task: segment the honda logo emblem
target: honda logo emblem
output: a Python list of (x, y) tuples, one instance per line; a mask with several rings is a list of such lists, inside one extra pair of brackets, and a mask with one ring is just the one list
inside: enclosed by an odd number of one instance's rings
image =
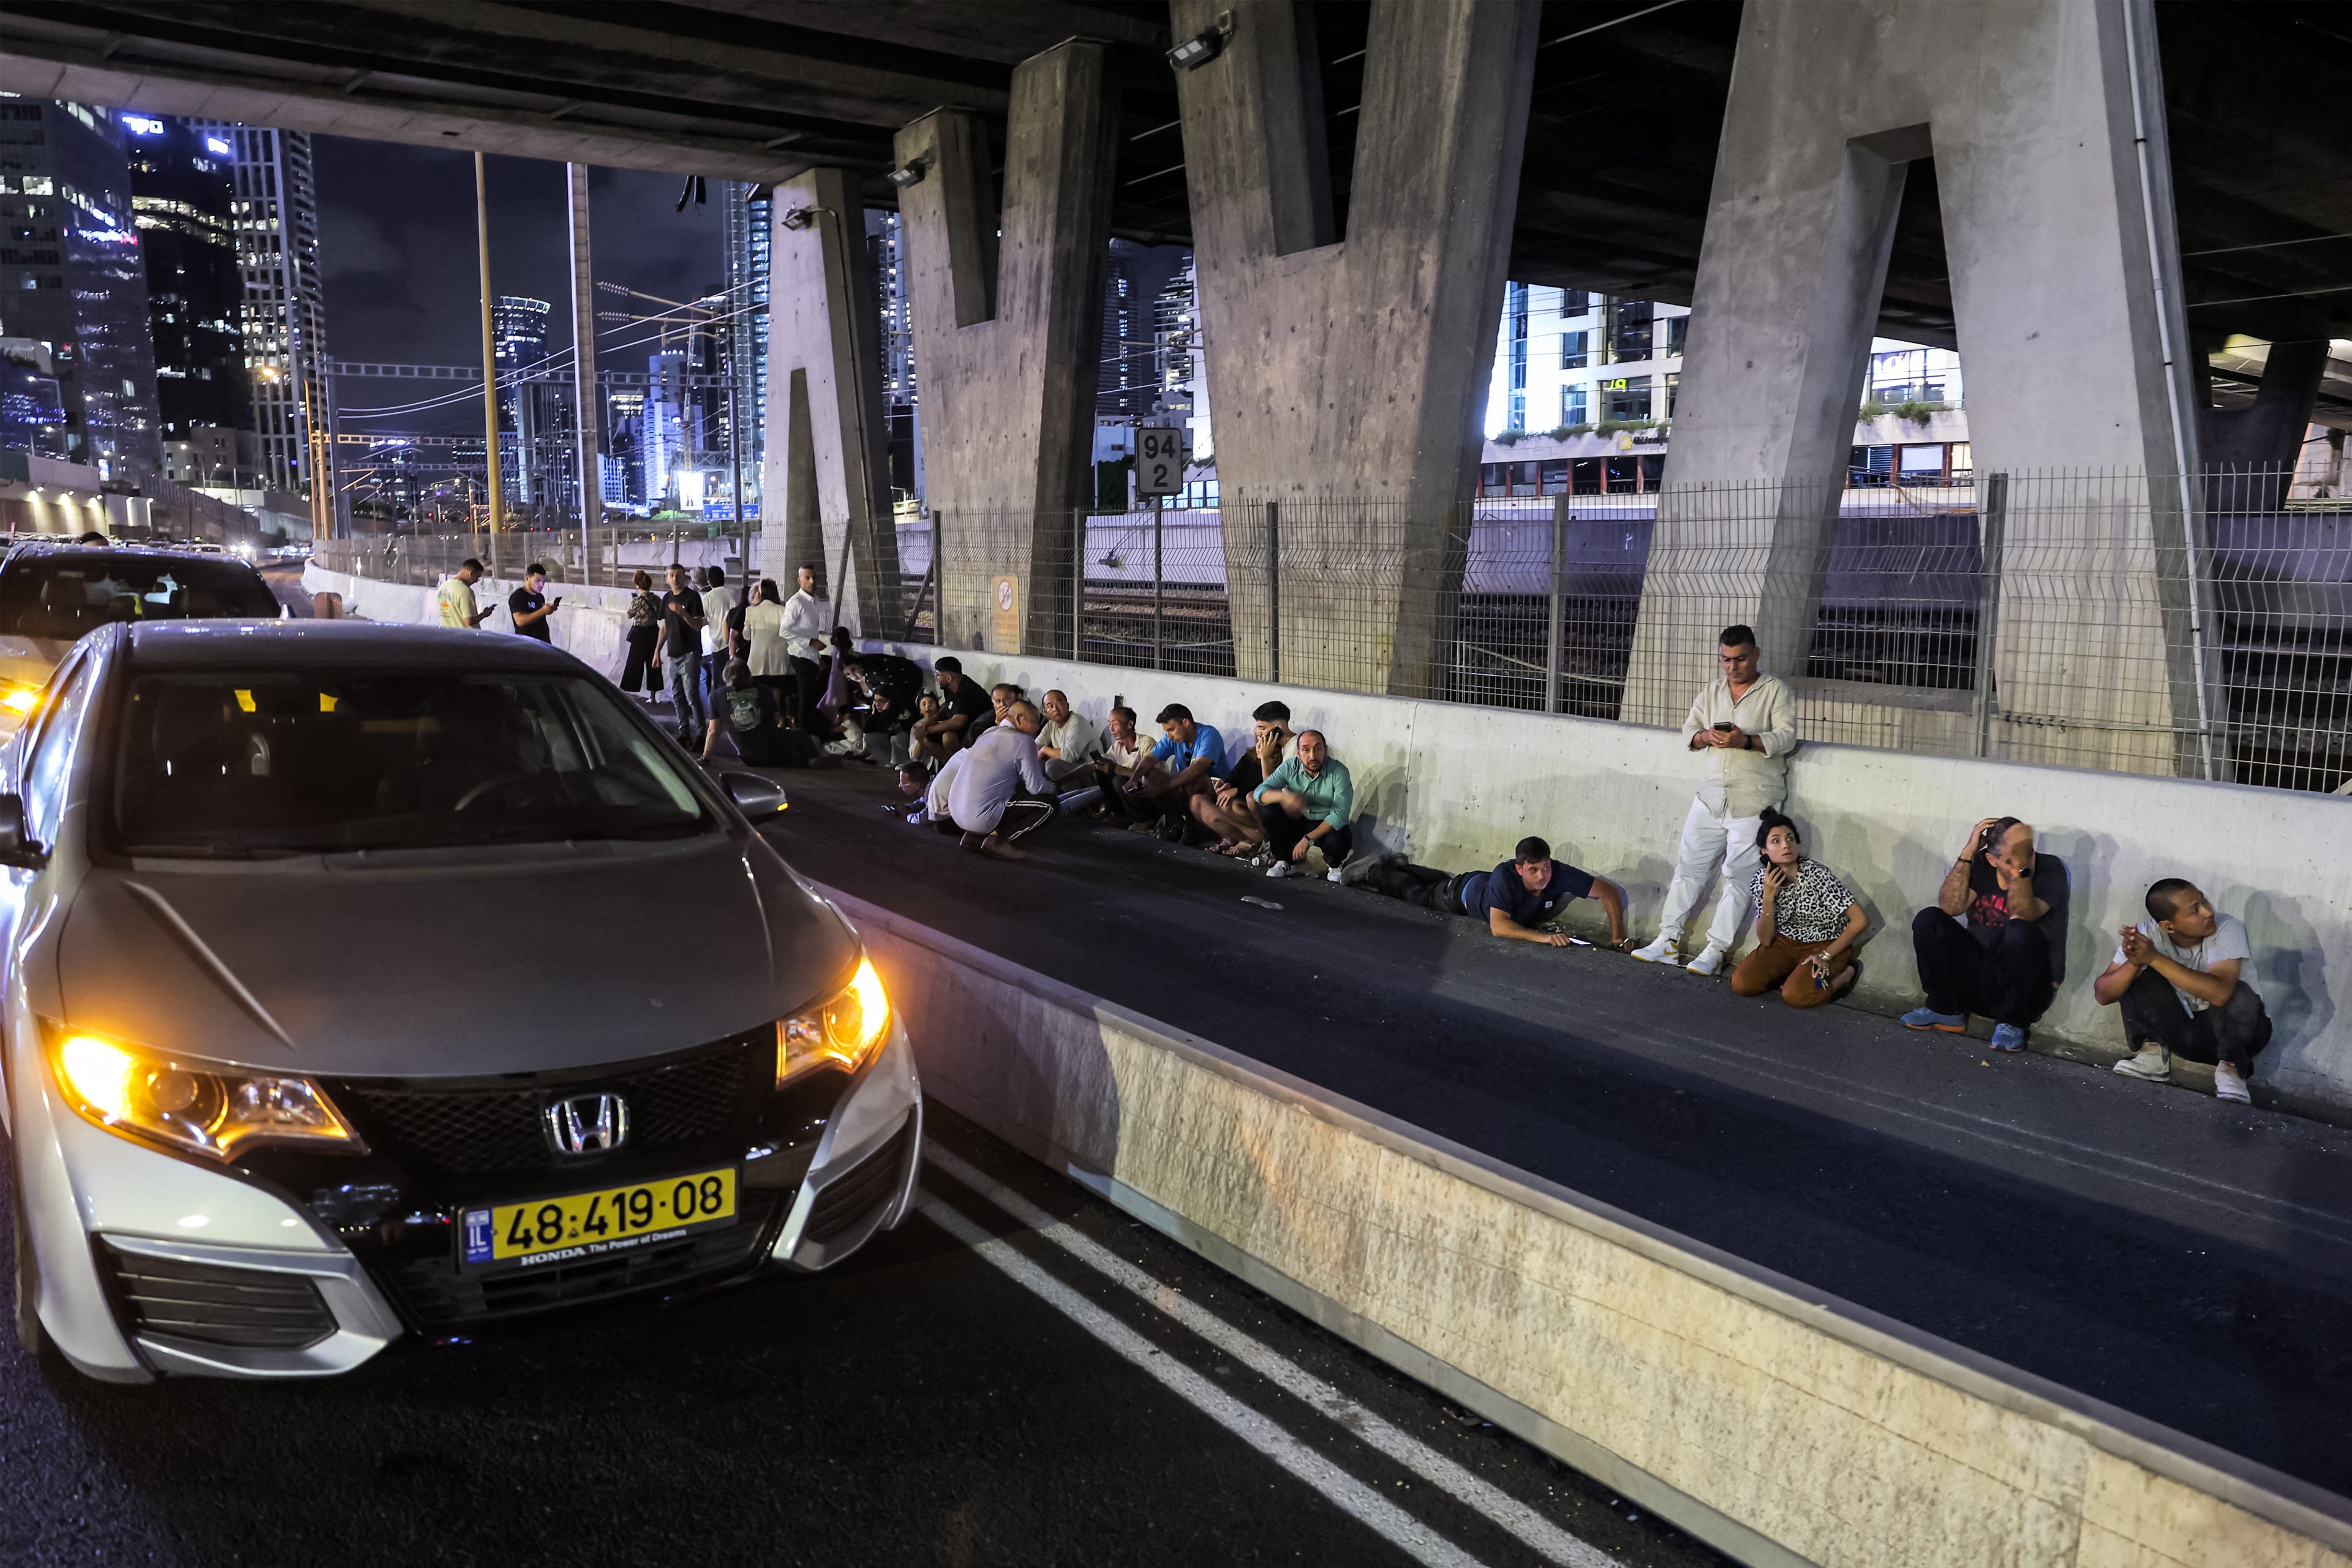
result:
[(627, 1139), (628, 1119), (625, 1101), (620, 1095), (603, 1093), (574, 1096), (550, 1105), (543, 1113), (550, 1143), (560, 1154), (575, 1155), (600, 1153), (619, 1148)]

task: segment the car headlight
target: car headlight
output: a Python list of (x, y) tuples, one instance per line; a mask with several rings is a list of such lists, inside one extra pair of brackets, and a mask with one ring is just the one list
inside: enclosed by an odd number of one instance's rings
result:
[(307, 1143), (363, 1152), (365, 1145), (316, 1083), (303, 1077), (256, 1073), (147, 1052), (99, 1037), (53, 1027), (49, 1031), (49, 1058), (56, 1080), (75, 1110), (87, 1120), (117, 1133), (227, 1162), (247, 1146), (263, 1142)]
[(22, 718), (29, 715), (37, 705), (43, 686), (13, 679), (0, 679), (0, 709)]
[(863, 955), (849, 984), (833, 998), (777, 1023), (776, 1083), (781, 1086), (823, 1066), (835, 1066), (854, 1073), (879, 1048), (890, 1026), (890, 1007), (885, 990), (869, 960)]

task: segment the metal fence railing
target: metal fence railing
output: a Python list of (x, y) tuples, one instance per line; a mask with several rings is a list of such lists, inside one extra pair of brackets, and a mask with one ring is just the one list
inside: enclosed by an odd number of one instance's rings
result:
[(1933, 487), (1674, 486), (1658, 492), (1472, 500), (1433, 512), (1360, 499), (1226, 500), (1221, 507), (1101, 513), (938, 513), (854, 521), (829, 573), (855, 576), (856, 622), (866, 635), (1181, 674), (1212, 675), (1672, 725), (1715, 668), (1717, 634), (1734, 622), (1756, 626), (1769, 668), (1794, 685), (1805, 739), (2326, 791), (2352, 783), (2352, 510), (2286, 510), (2279, 474), (2165, 477), (2086, 473), (1987, 476)]
[[(546, 567), (554, 582), (592, 586), (626, 587), (634, 571), (648, 570), (658, 582), (662, 567), (676, 560), (688, 565), (721, 565), (732, 578), (740, 578), (743, 560), (742, 536), (703, 525), (656, 531), (644, 526), (597, 528), (583, 541), (581, 530), (484, 531), (449, 535), (411, 534), (366, 535), (313, 542), (312, 558), (330, 570), (416, 586), (436, 585), (468, 557), (480, 559), (495, 576), (514, 578), (534, 562)], [(751, 533), (751, 560), (757, 561), (760, 534)]]

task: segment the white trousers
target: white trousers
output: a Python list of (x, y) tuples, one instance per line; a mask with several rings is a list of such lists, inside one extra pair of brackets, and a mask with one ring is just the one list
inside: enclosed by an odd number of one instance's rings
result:
[(1683, 826), (1677, 848), (1675, 868), (1661, 911), (1660, 934), (1679, 939), (1686, 920), (1698, 904), (1710, 876), (1720, 864), (1722, 888), (1706, 936), (1707, 945), (1733, 952), (1750, 915), (1749, 889), (1761, 858), (1755, 841), (1761, 816), (1740, 817), (1716, 815), (1695, 796)]

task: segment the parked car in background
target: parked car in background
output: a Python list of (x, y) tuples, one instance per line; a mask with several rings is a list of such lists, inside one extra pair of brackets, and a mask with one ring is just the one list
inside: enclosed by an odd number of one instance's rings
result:
[(446, 1341), (547, 1314), (715, 1288), (769, 1268), (823, 1270), (904, 1217), (915, 1194), (923, 1109), (908, 1039), (855, 931), (754, 830), (785, 804), (779, 785), (750, 772), (710, 777), (586, 665), (533, 640), (353, 621), (109, 626), (78, 645), (0, 762), (0, 994), (19, 1341), (100, 1379), (134, 1383), (169, 1373), (272, 1378), (344, 1372), (404, 1335)]
[(108, 624), (197, 618), (278, 618), (284, 609), (254, 565), (230, 557), (206, 561), (168, 549), (77, 545), (56, 540), (17, 542), (0, 560), (0, 737), (14, 731), (33, 709), (45, 684), (75, 640)]

